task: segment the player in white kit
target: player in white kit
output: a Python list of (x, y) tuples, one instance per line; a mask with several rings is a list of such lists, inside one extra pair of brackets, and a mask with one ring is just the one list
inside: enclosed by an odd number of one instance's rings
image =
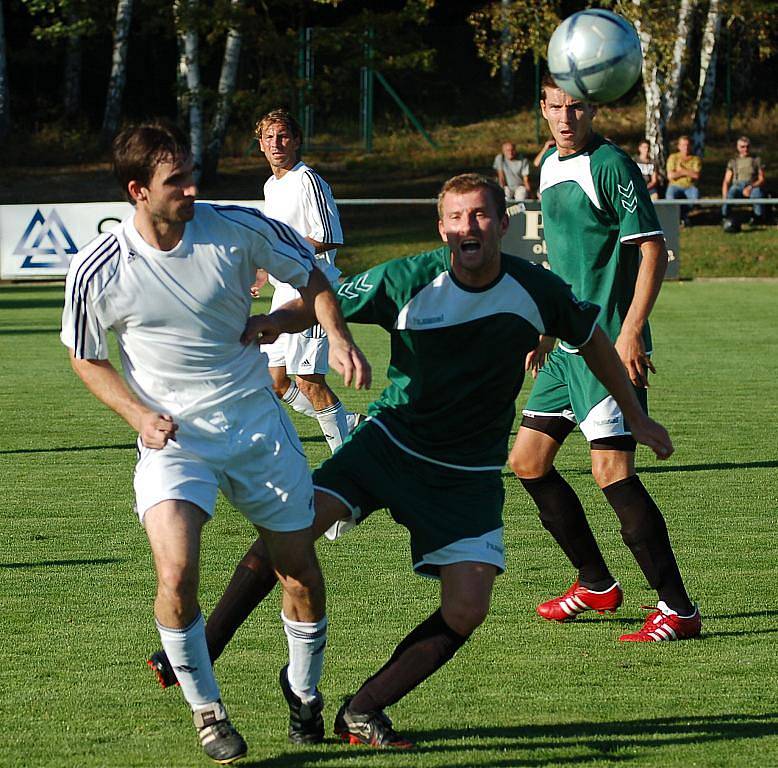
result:
[[(320, 715), (323, 702), (317, 688), (326, 636), (324, 585), (311, 540), (312, 488), (308, 466), (295, 431), (273, 393), (264, 355), (244, 331), (250, 312), (250, 288), (259, 267), (296, 287), (329, 333), (333, 364), (356, 386), (369, 385), (369, 367), (351, 339), (327, 279), (318, 271), (311, 247), (290, 228), (251, 209), (195, 203), (194, 167), (186, 135), (170, 123), (158, 122), (125, 129), (113, 142), (114, 169), (126, 196), (135, 207), (135, 213), (111, 231), (100, 235), (75, 256), (68, 271), (61, 338), (70, 351), (72, 367), (90, 391), (139, 432), (134, 484), (137, 510), (151, 545), (158, 581), (154, 612), (162, 643), (175, 669), (205, 752), (218, 763), (229, 763), (247, 754), (246, 744), (227, 717), (209, 657), (197, 595), (201, 529), (213, 513), (218, 489), (256, 526), (271, 552), (283, 589), (283, 619), (291, 660), (282, 673), (281, 685), (294, 719), (294, 703)], [(271, 340), (282, 330), (299, 330), (279, 313), (263, 321), (263, 331)], [(107, 330), (118, 339), (124, 379), (108, 360)]]
[[(335, 266), (336, 247), (344, 242), (337, 208), (330, 187), (319, 175), (299, 159), (302, 134), (299, 124), (286, 110), (278, 109), (267, 113), (256, 125), (256, 137), (273, 173), (264, 186), (264, 214), (286, 223), (307, 240), (316, 250), (316, 263), (333, 285), (341, 274)], [(353, 424), (354, 414), (349, 414), (326, 381), (328, 350), (327, 336), (319, 324), (296, 334), (284, 334), (274, 343), (265, 347), (276, 394), (298, 412), (317, 419), (330, 449), (333, 453), (341, 444)], [(274, 287), (271, 309), (275, 309), (300, 296), (293, 285), (269, 276), (269, 281)]]

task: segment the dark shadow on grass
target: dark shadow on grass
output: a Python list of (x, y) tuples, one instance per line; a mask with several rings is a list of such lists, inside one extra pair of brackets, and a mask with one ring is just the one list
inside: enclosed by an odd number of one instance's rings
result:
[(641, 466), (637, 468), (638, 473), (661, 473), (665, 472), (694, 471), (726, 470), (739, 469), (747, 469), (778, 468), (778, 459), (773, 460), (746, 462), (723, 462), (704, 464), (676, 465), (663, 465)]
[[(778, 459), (772, 460), (745, 462), (722, 462), (703, 464), (669, 465), (665, 464), (659, 464), (648, 466), (638, 466), (636, 470), (638, 474), (644, 474), (678, 472), (710, 471), (748, 469), (778, 468)], [(591, 475), (591, 469), (587, 468), (566, 468), (561, 470), (561, 474), (582, 475)], [(502, 477), (514, 477), (513, 472), (506, 470), (502, 472)]]
[(102, 450), (119, 450), (136, 449), (136, 443), (129, 444), (100, 445), (86, 446), (56, 447), (18, 449), (0, 450), (0, 455), (26, 454), (41, 453), (55, 453), (76, 452)]
[(26, 327), (28, 328), (4, 328), (0, 329), (0, 335), (19, 335), (42, 334), (59, 334), (61, 328), (47, 327), (40, 327), (32, 328)]
[(0, 569), (22, 569), (42, 567), (73, 566), (96, 565), (103, 565), (120, 563), (122, 560), (118, 558), (95, 558), (93, 559), (48, 560), (23, 563), (0, 563)]
[(64, 290), (59, 289), (60, 298), (38, 298), (34, 297), (5, 300), (0, 298), (0, 309), (24, 309), (47, 308), (62, 308), (64, 301)]
[[(502, 756), (492, 759), (474, 759), (473, 764), (483, 768), (510, 768), (521, 766), (596, 765), (607, 759), (608, 763), (640, 761), (643, 765), (650, 759), (652, 751), (666, 747), (693, 746), (778, 736), (778, 713), (761, 714), (732, 714), (612, 721), (608, 722), (588, 721), (539, 725), (519, 725), (512, 727), (451, 728), (431, 730), (402, 730), (419, 745), (411, 754), (420, 756), (419, 764), (424, 764), (423, 754), (436, 755), (437, 759), (446, 754), (461, 757), (474, 752), (501, 752)], [(292, 750), (267, 760), (240, 762), (246, 768), (299, 768), (344, 760), (351, 764), (368, 765), (375, 760), (381, 765), (394, 764), (391, 752), (346, 746), (334, 751), (325, 746), (313, 749)], [(435, 762), (441, 768), (466, 765), (460, 758), (449, 763)], [(545, 756), (533, 757), (535, 750), (544, 750)], [(399, 762), (408, 763), (398, 754)], [(662, 759), (657, 755), (657, 765)]]

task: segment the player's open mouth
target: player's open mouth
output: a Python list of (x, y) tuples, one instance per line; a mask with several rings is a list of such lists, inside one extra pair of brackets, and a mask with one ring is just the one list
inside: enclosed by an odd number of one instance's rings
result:
[(480, 249), (481, 245), (479, 241), (473, 239), (469, 239), (463, 241), (461, 245), (461, 250), (464, 252), (470, 253), (478, 251)]

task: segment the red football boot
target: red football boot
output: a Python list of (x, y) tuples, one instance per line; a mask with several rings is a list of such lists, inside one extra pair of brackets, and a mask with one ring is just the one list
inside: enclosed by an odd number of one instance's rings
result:
[(693, 615), (686, 617), (682, 617), (668, 607), (664, 602), (660, 601), (656, 608), (648, 607), (652, 611), (647, 618), (642, 628), (635, 633), (625, 634), (620, 637), (620, 641), (631, 642), (649, 642), (670, 641), (694, 638), (700, 636), (702, 623), (699, 610), (696, 604)]
[(614, 612), (623, 602), (623, 591), (617, 581), (605, 591), (593, 591), (583, 586), (576, 580), (564, 595), (538, 605), (536, 610), (541, 617), (553, 621), (564, 622), (574, 620), (579, 614), (589, 610), (594, 610), (601, 614), (607, 612)]

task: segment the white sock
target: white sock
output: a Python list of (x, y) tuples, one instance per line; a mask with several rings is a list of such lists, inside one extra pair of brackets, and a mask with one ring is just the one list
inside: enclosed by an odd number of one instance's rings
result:
[(322, 673), (327, 631), (327, 616), (316, 622), (301, 622), (289, 620), (282, 612), (281, 617), (288, 642), (289, 654), (288, 680), (292, 691), (305, 703), (309, 703), (317, 699), (316, 689)]
[(315, 413), (321, 429), (332, 453), (334, 453), (342, 444), (349, 432), (346, 416), (346, 412), (342, 403), (339, 401), (335, 404)]
[(282, 397), (283, 401), (285, 402), (297, 412), (312, 418), (316, 418), (316, 411), (307, 397), (299, 388), (296, 382), (293, 379), (289, 387)]
[(205, 635), (205, 622), (200, 612), (194, 621), (185, 629), (175, 629), (166, 627), (156, 622), (163, 647), (175, 672), (185, 699), (193, 710), (221, 699), (219, 688), (214, 676)]

